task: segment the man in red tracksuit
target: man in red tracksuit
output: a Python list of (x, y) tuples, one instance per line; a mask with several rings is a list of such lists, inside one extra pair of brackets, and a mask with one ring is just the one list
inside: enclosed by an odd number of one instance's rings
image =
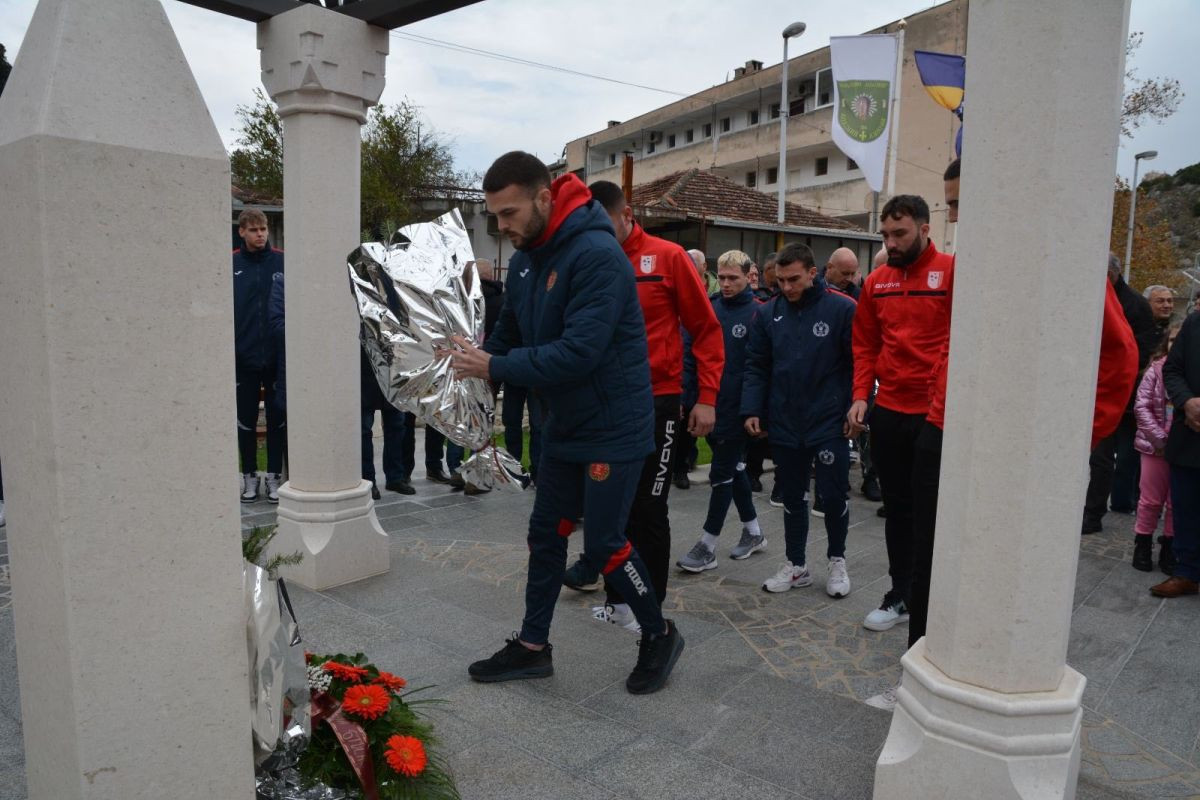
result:
[[(672, 478), (673, 447), (681, 414), (683, 347), (680, 325), (690, 334), (697, 367), (698, 397), (687, 422), (688, 433), (697, 438), (707, 435), (715, 424), (715, 405), (724, 363), (723, 333), (691, 258), (682, 247), (648, 234), (636, 223), (620, 187), (608, 181), (597, 181), (589, 187), (595, 200), (605, 208), (613, 224), (615, 235), (631, 263), (646, 327), (655, 413), (655, 450), (645, 462), (628, 522), (627, 536), (645, 561), (660, 604), (665, 596), (671, 557), (670, 532), (667, 501)], [(606, 603), (593, 609), (594, 617), (636, 630), (636, 621), (613, 586), (606, 585)], [(563, 583), (571, 588), (586, 589), (595, 578), (581, 561), (567, 570)]]
[(877, 380), (878, 390), (870, 420), (871, 449), (886, 509), (885, 536), (892, 585), (878, 609), (869, 612), (863, 623), (868, 629), (882, 631), (909, 620), (907, 600), (911, 586), (913, 502), (911, 477), (914, 463), (916, 441), (929, 408), (929, 380), (950, 333), (950, 302), (954, 265), (953, 257), (939, 252), (929, 238), (929, 208), (919, 195), (896, 195), (881, 210), (880, 229), (888, 256), (887, 264), (870, 273), (864, 281), (853, 325), (854, 377), (851, 406), (847, 416), (850, 437), (858, 434), (865, 427), (868, 399)]
[[(950, 342), (948, 337), (932, 376), (929, 393), (929, 410), (916, 441), (912, 480), (913, 509), (912, 538), (913, 563), (910, 593), (908, 599), (910, 647), (925, 635), (928, 615), (939, 486)], [(1137, 373), (1138, 351), (1136, 342), (1113, 287), (1106, 281), (1100, 355), (1091, 447), (1095, 448), (1100, 440), (1110, 435), (1120, 421)], [(944, 180), (949, 222), (957, 223), (960, 171), (960, 160), (954, 160), (944, 173)], [(867, 700), (868, 705), (889, 710), (895, 707), (898, 684)], [(952, 304), (952, 292), (947, 299)]]

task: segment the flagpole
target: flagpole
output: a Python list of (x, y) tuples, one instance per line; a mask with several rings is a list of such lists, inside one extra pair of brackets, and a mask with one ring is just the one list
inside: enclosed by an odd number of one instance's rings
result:
[(907, 25), (906, 20), (902, 19), (898, 24), (896, 63), (892, 97), (892, 109), (890, 115), (889, 157), (887, 187), (887, 193), (889, 198), (895, 195), (895, 177), (898, 145), (900, 104), (902, 85), (905, 29)]

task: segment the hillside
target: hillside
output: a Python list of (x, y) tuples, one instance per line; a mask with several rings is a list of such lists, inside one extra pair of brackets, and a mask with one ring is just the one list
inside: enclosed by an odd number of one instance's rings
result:
[(1180, 260), (1180, 266), (1194, 266), (1200, 251), (1200, 162), (1181, 169), (1171, 176), (1161, 173), (1148, 175), (1141, 185), (1146, 197), (1157, 203), (1157, 208), (1146, 222), (1166, 221), (1171, 231), (1172, 245)]

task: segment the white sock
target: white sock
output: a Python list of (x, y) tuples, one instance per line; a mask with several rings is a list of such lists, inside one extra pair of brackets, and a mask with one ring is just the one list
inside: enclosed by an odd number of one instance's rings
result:
[(710, 552), (714, 551), (719, 538), (718, 536), (706, 532), (701, 535), (700, 541)]
[(753, 536), (757, 536), (761, 535), (761, 530), (757, 518), (743, 523), (743, 528)]

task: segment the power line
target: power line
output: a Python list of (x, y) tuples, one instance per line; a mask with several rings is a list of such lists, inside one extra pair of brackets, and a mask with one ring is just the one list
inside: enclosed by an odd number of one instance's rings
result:
[(679, 92), (631, 82), (521, 58), (445, 41), (407, 32), (392, 31), (391, 35), (397, 38), (413, 42), (452, 50), (458, 52), (490, 58), (518, 65), (538, 68), (571, 75), (682, 97), (687, 97), (687, 93)]

